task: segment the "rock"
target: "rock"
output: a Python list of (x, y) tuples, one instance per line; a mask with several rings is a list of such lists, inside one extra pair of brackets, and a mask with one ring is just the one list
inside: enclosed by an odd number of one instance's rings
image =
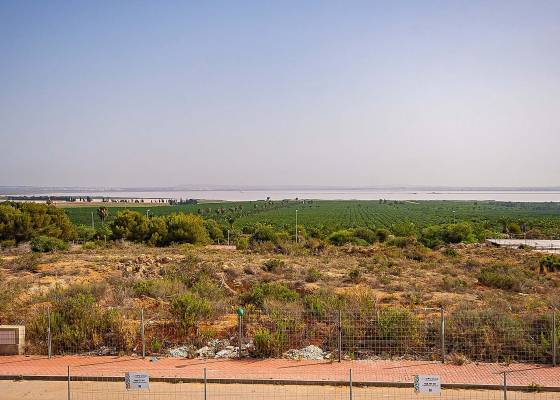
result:
[(189, 345), (184, 345), (186, 346), (181, 346), (174, 348), (168, 350), (168, 354), (172, 357), (181, 358), (188, 358), (193, 357), (195, 353), (195, 349), (193, 346)]
[(116, 352), (115, 350), (110, 348), (110, 347), (105, 346), (101, 346), (100, 348), (95, 351), (95, 355), (96, 354), (99, 356), (103, 356), (107, 355), (116, 354)]
[(232, 358), (236, 358), (238, 355), (238, 347), (230, 346), (228, 346), (228, 347), (216, 353), (215, 358), (225, 358), (229, 359)]
[(198, 357), (208, 358), (216, 356), (215, 355), (215, 350), (208, 346), (205, 346), (199, 349), (195, 352)]
[(314, 345), (310, 345), (306, 347), (301, 349), (293, 349), (289, 350), (283, 354), (283, 358), (295, 359), (318, 360), (324, 359), (328, 353), (323, 351), (322, 349)]

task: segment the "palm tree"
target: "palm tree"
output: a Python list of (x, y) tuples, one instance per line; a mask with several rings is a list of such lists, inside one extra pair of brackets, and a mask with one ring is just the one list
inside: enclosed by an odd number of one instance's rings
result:
[(102, 225), (104, 225), (104, 221), (105, 221), (109, 213), (109, 211), (107, 207), (102, 206), (97, 209), (97, 213), (101, 221)]

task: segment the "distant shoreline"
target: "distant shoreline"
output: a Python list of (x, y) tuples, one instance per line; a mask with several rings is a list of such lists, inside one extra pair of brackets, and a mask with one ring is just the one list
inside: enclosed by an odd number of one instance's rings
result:
[[(404, 201), (492, 201), (515, 202), (560, 202), (560, 188), (556, 190), (517, 189), (501, 190), (495, 188), (491, 190), (457, 189), (450, 190), (432, 189), (403, 188), (393, 189), (299, 189), (285, 190), (275, 189), (263, 190), (203, 189), (159, 191), (155, 190), (96, 190), (92, 189), (81, 191), (57, 188), (53, 190), (18, 191), (14, 190), (7, 193), (0, 193), (0, 200), (33, 201), (44, 201), (48, 199), (69, 204), (77, 204), (87, 202), (83, 199), (88, 197), (95, 203), (101, 203), (104, 198), (110, 202), (150, 204), (171, 200), (184, 200), (193, 199), (199, 201), (253, 201), (269, 199), (276, 200), (290, 199), (335, 200), (341, 201), (348, 200), (377, 200), (382, 199)], [(72, 199), (77, 198), (78, 202)]]

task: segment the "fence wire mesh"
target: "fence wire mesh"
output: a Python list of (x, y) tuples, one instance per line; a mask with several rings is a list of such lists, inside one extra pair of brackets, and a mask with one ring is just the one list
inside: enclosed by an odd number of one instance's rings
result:
[(239, 317), (231, 307), (202, 320), (179, 318), (162, 305), (145, 310), (133, 309), (105, 309), (97, 315), (72, 318), (73, 307), (78, 305), (69, 304), (64, 316), (45, 308), (38, 310), (36, 318), (31, 321), (20, 321), (26, 325), (26, 354), (63, 355), (74, 354), (97, 355), (110, 355), (204, 357), (216, 357), (219, 351), (229, 349), (222, 356), (278, 357), (287, 356), (298, 358), (298, 352), (289, 352), (311, 345), (317, 346), (324, 351), (324, 357), (332, 359), (397, 359), (459, 362), (486, 362), (555, 364), (559, 360), (560, 320), (554, 311), (540, 313), (525, 311), (506, 315), (473, 307), (451, 310), (379, 306), (352, 310), (318, 309), (305, 310), (287, 305), (260, 308), (250, 307)]
[(145, 371), (150, 377), (149, 389), (143, 390), (126, 389), (124, 376), (102, 375), (98, 372), (95, 376), (87, 376), (91, 373), (90, 368), (73, 368), (70, 375), (69, 393), (72, 400), (82, 400), (142, 399), (151, 400), (187, 399), (208, 400), (245, 399), (328, 399), (336, 400), (387, 399), (408, 399), (515, 400), (545, 400), (560, 399), (560, 392), (551, 391), (537, 382), (528, 383), (527, 376), (519, 376), (520, 372), (509, 372), (504, 387), (503, 374), (497, 372), (482, 377), (478, 384), (463, 384), (464, 376), (460, 376), (448, 371), (441, 376), (441, 392), (433, 393), (424, 393), (416, 391), (413, 384), (416, 371), (412, 369), (404, 373), (385, 372), (354, 364), (351, 369), (333, 371), (323, 374), (315, 370), (299, 370), (296, 380), (292, 374), (275, 371), (276, 377), (271, 380), (271, 374), (250, 369), (240, 374), (231, 368), (223, 369), (219, 366), (208, 364), (186, 374), (180, 371), (154, 368)]

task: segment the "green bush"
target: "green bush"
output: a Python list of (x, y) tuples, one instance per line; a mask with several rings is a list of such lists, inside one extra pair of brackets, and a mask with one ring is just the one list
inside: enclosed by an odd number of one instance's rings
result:
[(540, 273), (560, 271), (560, 256), (549, 255), (543, 256), (539, 262)]
[(494, 288), (519, 292), (523, 290), (527, 283), (527, 277), (522, 271), (515, 267), (500, 264), (498, 265), (494, 265), (482, 268), (482, 269), (478, 276), (478, 280), (482, 285)]
[(361, 239), (370, 244), (375, 243), (373, 242), (377, 241), (377, 237), (376, 232), (375, 232), (368, 228), (362, 228), (364, 227), (360, 228), (355, 228), (353, 231), (353, 236), (357, 238)]
[(361, 279), (362, 274), (359, 268), (353, 268), (349, 271), (348, 276), (351, 282), (356, 283), (358, 283)]
[[(116, 309), (102, 309), (99, 304), (99, 297), (105, 289), (99, 286), (72, 286), (65, 290), (57, 288), (50, 292), (48, 297), (51, 302), (50, 319), (53, 351), (57, 354), (62, 354), (68, 350), (72, 352), (91, 351), (103, 346), (118, 347), (113, 350), (132, 350), (135, 332), (131, 332), (126, 328), (122, 317)], [(44, 313), (40, 313), (35, 320), (29, 324), (29, 335), (30, 343), (40, 343), (46, 336), (48, 320)]]
[(169, 243), (178, 243), (205, 244), (211, 241), (204, 226), (204, 221), (200, 216), (189, 214), (177, 213), (179, 214), (172, 214), (167, 217), (167, 226), (168, 234), (166, 242)]
[(331, 233), (326, 239), (332, 244), (339, 246), (349, 243), (352, 243), (358, 245), (368, 245), (369, 243), (363, 239), (354, 236), (354, 232), (350, 230), (341, 230)]
[(96, 236), (96, 231), (93, 227), (86, 225), (78, 225), (76, 228), (77, 238), (79, 241), (86, 242), (90, 241), (95, 240)]
[(380, 242), (384, 242), (388, 240), (391, 234), (391, 233), (389, 230), (382, 228), (375, 230), (376, 240)]
[(417, 243), (416, 239), (413, 237), (395, 237), (387, 241), (387, 244), (397, 247), (402, 248), (406, 248), (410, 246), (416, 245)]
[(0, 241), (7, 240), (12, 240), (18, 242), (30, 240), (34, 237), (39, 236), (48, 236), (62, 239), (67, 241), (75, 238), (76, 232), (74, 227), (64, 211), (54, 206), (34, 203), (27, 203), (5, 202), (0, 204)]
[(184, 284), (176, 280), (164, 279), (146, 279), (134, 282), (133, 287), (133, 292), (136, 297), (140, 297), (144, 296), (156, 298), (170, 298), (179, 293), (185, 290)]
[(248, 249), (249, 245), (249, 240), (247, 237), (243, 236), (242, 236), (238, 238), (236, 242), (236, 249), (240, 250), (244, 250)]
[(253, 286), (246, 292), (243, 294), (242, 299), (245, 303), (250, 303), (260, 307), (264, 305), (265, 300), (270, 299), (285, 302), (293, 302), (299, 300), (299, 294), (282, 284), (273, 282), (271, 283), (260, 283)]
[(250, 242), (253, 243), (266, 242), (270, 242), (277, 243), (277, 235), (275, 231), (271, 226), (267, 225), (257, 224), (254, 231), (251, 236)]
[(264, 328), (260, 328), (253, 333), (254, 355), (257, 357), (265, 358), (273, 356), (277, 354), (279, 346), (275, 337), (268, 329)]
[(186, 328), (191, 328), (196, 326), (201, 321), (210, 317), (213, 310), (211, 303), (209, 301), (191, 293), (184, 293), (173, 300), (171, 307), (172, 312), (182, 326)]
[(427, 227), (422, 230), (421, 241), (428, 247), (432, 248), (451, 243), (458, 243), (465, 242), (469, 243), (476, 242), (472, 227), (469, 223), (459, 223), (455, 224), (437, 225)]
[(284, 269), (285, 265), (285, 261), (278, 259), (269, 259), (264, 262), (262, 268), (265, 271), (270, 272), (274, 272), (274, 273), (278, 272), (283, 269)]
[(0, 249), (6, 249), (14, 247), (17, 245), (16, 241), (12, 239), (7, 239), (9, 240), (1, 240), (0, 243)]
[(31, 240), (31, 250), (34, 252), (51, 252), (57, 250), (68, 250), (68, 243), (60, 239), (53, 237), (43, 236), (39, 236)]
[(219, 224), (214, 220), (210, 219), (205, 219), (204, 222), (205, 229), (206, 229), (210, 238), (215, 242), (224, 242), (224, 236), (223, 231)]
[(307, 269), (305, 278), (306, 282), (313, 283), (311, 282), (316, 282), (320, 279), (322, 275), (319, 269), (318, 269), (314, 267), (311, 267)]

